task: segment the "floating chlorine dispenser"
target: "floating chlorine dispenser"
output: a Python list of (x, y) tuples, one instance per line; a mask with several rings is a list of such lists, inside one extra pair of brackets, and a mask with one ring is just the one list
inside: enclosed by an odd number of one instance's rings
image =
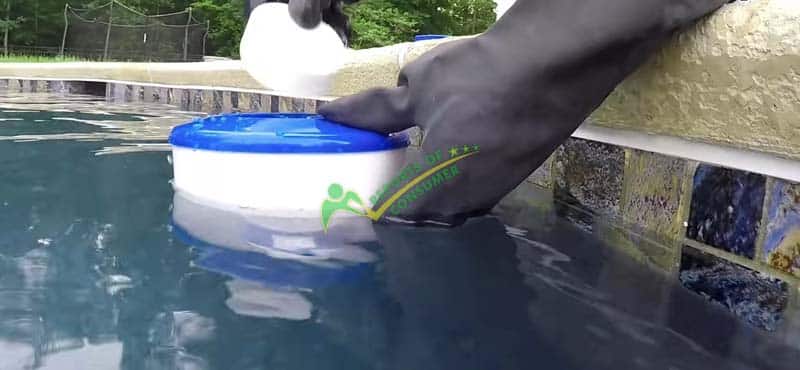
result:
[(370, 197), (397, 174), (405, 161), (405, 150), (410, 142), (405, 134), (385, 135), (353, 128), (326, 120), (320, 116), (307, 114), (229, 114), (199, 119), (174, 128), (169, 140), (172, 145), (175, 189), (214, 202), (251, 209), (281, 217), (319, 217), (323, 201), (332, 200), (343, 191), (349, 194), (358, 194), (366, 206)]

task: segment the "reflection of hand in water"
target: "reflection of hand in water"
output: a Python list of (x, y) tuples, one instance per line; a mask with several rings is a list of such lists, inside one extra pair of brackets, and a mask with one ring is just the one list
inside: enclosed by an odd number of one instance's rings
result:
[(387, 293), (399, 306), (402, 314), (392, 320), (391, 328), (393, 348), (391, 358), (387, 359), (393, 369), (523, 369), (530, 368), (553, 369), (571, 369), (572, 365), (558, 357), (558, 351), (547, 343), (529, 322), (528, 305), (538, 300), (533, 292), (524, 283), (524, 277), (519, 271), (515, 243), (507, 234), (503, 224), (492, 218), (474, 220), (454, 229), (444, 230), (377, 225), (376, 229), (385, 257), (383, 264)]
[[(356, 192), (350, 191), (345, 192), (343, 188), (340, 184), (331, 184), (328, 190), (329, 198), (324, 201), (322, 207), (322, 218), (323, 226), (326, 230), (330, 223), (330, 219), (335, 212), (340, 211), (346, 211), (362, 217), (372, 217), (372, 211), (366, 206)], [(351, 205), (352, 202), (356, 205)]]

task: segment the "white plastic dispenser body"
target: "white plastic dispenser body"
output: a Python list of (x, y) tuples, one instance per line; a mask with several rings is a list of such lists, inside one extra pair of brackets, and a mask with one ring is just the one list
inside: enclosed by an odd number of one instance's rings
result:
[(172, 145), (175, 188), (192, 196), (218, 203), (254, 210), (271, 216), (311, 218), (320, 217), (322, 203), (331, 197), (329, 190), (336, 183), (345, 191), (357, 194), (366, 206), (370, 206), (369, 199), (394, 177), (405, 163), (408, 138), (403, 135), (386, 136), (345, 126), (325, 120), (318, 116), (303, 114), (232, 114), (201, 119), (175, 128), (169, 140)]

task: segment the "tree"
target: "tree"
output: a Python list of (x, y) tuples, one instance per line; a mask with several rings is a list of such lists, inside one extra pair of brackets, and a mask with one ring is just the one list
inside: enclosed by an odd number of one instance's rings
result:
[(350, 16), (354, 35), (351, 45), (356, 48), (383, 46), (412, 40), (415, 34), (430, 34), (463, 35), (479, 33), (484, 31), (495, 22), (495, 3), (491, 0), (364, 0), (346, 9)]
[(485, 31), (494, 23), (496, 18), (495, 11), (495, 2), (491, 0), (452, 0), (447, 2), (447, 6), (437, 9), (432, 26), (438, 26), (440, 30), (432, 33), (444, 33), (450, 35), (464, 35), (480, 33)]
[[(375, 47), (413, 40), (414, 35), (427, 33), (457, 35), (480, 33), (494, 22), (494, 2), (490, 0), (363, 0), (352, 6), (347, 6), (345, 10), (350, 16), (354, 35), (350, 46), (357, 48)], [(61, 44), (64, 26), (64, 8), (67, 3), (76, 8), (87, 8), (94, 9), (108, 4), (112, 0), (0, 0), (0, 32), (4, 51), (8, 54), (10, 46), (41, 47), (58, 50)], [(191, 6), (196, 19), (210, 22), (210, 28), (207, 49), (210, 54), (222, 56), (237, 56), (240, 39), (245, 26), (244, 13), (244, 0), (118, 0), (139, 12), (150, 15), (178, 12)], [(120, 17), (124, 17), (125, 12), (120, 12)], [(97, 14), (104, 14), (102, 8)]]
[(4, 36), (3, 39), (3, 43), (4, 55), (8, 57), (9, 51), (9, 32), (14, 29), (18, 28), (25, 18), (21, 17), (12, 18), (12, 0), (5, 0), (5, 16), (3, 20), (0, 20), (0, 30), (2, 30)]
[(198, 0), (190, 4), (200, 19), (206, 19), (210, 22), (208, 51), (215, 55), (226, 56), (238, 56), (239, 52), (239, 46), (245, 25), (244, 16), (244, 0)]
[(350, 42), (350, 46), (357, 49), (384, 46), (410, 40), (419, 31), (420, 25), (419, 17), (397, 7), (392, 0), (368, 0), (356, 6), (347, 7), (346, 12), (350, 18), (353, 31), (353, 38)]

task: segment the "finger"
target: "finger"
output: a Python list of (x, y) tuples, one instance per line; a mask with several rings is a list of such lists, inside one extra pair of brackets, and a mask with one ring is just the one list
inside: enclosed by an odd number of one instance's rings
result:
[(264, 2), (264, 0), (247, 0), (244, 2), (245, 6), (245, 19), (249, 19), (249, 17), (253, 10)]
[(343, 123), (347, 125), (387, 134), (401, 131), (414, 126), (412, 109), (410, 105), (407, 86), (387, 89), (373, 89), (355, 95), (344, 97), (324, 105), (319, 109), (319, 113), (331, 120)]
[(330, 6), (330, 0), (290, 0), (288, 6), (290, 15), (295, 22), (303, 28), (313, 28), (320, 24), (322, 20), (322, 11)]

